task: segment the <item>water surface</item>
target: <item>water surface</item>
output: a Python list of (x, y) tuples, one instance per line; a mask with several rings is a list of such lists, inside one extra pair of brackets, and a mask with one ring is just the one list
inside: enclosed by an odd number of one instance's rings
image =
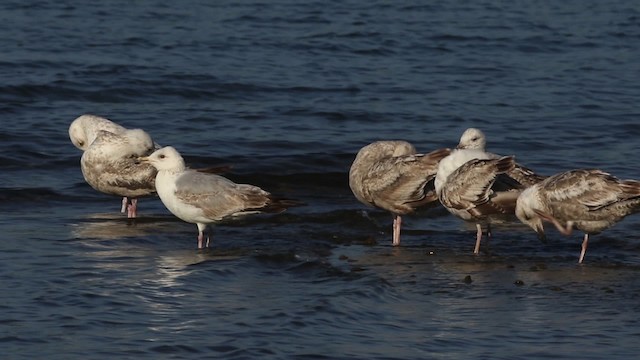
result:
[[(357, 151), (372, 140), (404, 138), (425, 152), (444, 146), (454, 146), (463, 130), (472, 126), (485, 130), (491, 152), (516, 155), (519, 162), (547, 175), (577, 167), (598, 167), (622, 178), (640, 178), (635, 159), (640, 148), (639, 99), (640, 7), (633, 1), (502, 2), (496, 1), (442, 3), (363, 1), (304, 2), (190, 1), (115, 1), (86, 4), (45, 1), (9, 1), (0, 6), (0, 112), (3, 124), (0, 134), (0, 336), (5, 359), (131, 358), (444, 359), (454, 358), (529, 359), (536, 358), (629, 359), (638, 353), (640, 243), (637, 237), (640, 219), (632, 216), (591, 240), (584, 265), (577, 265), (581, 234), (566, 238), (549, 228), (549, 244), (540, 244), (532, 231), (518, 224), (495, 228), (494, 238), (479, 256), (473, 256), (474, 229), (440, 209), (423, 211), (404, 218), (402, 247), (391, 248), (391, 215), (360, 205), (348, 189), (347, 171)], [(119, 212), (119, 199), (95, 192), (83, 181), (79, 166), (80, 154), (67, 137), (68, 124), (83, 112), (103, 115), (127, 127), (144, 127), (159, 144), (175, 146), (192, 166), (232, 165), (230, 180), (251, 183), (307, 204), (284, 213), (225, 222), (215, 227), (212, 249), (196, 251), (196, 227), (174, 218), (156, 197), (140, 200), (140, 219), (130, 224)]]

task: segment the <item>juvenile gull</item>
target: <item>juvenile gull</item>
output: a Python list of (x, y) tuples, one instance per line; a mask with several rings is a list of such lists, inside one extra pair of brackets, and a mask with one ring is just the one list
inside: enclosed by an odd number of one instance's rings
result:
[[(480, 129), (474, 128), (468, 128), (462, 135), (456, 149), (467, 149), (478, 150), (486, 153), (490, 158), (499, 158), (500, 156), (492, 153), (486, 152), (486, 136)], [(509, 171), (508, 175), (524, 186), (529, 186), (542, 181), (545, 177), (537, 174), (531, 170), (515, 162), (515, 166)]]
[(350, 169), (349, 176), (349, 185), (356, 198), (361, 202), (367, 205), (380, 208), (391, 212), (393, 216), (393, 229), (392, 244), (396, 246), (400, 245), (401, 216), (411, 213), (418, 207), (426, 207), (436, 205), (438, 201), (433, 184), (439, 161), (450, 153), (450, 149), (439, 149), (427, 154), (417, 154), (414, 146), (405, 141), (378, 141), (363, 147), (358, 153)]
[[(219, 221), (225, 218), (248, 214), (265, 212), (270, 213), (282, 212), (288, 207), (298, 205), (294, 201), (274, 198), (271, 194), (256, 186), (245, 184), (237, 184), (219, 175), (201, 172), (187, 168), (181, 155), (172, 147), (164, 147), (154, 152), (147, 157), (141, 157), (140, 161), (150, 164), (158, 170), (155, 183), (159, 197), (168, 210), (183, 221), (196, 224), (199, 232), (197, 237), (199, 249), (204, 247), (205, 234), (209, 224)], [(210, 238), (208, 234), (205, 241), (208, 248)]]
[(122, 212), (127, 211), (128, 218), (135, 218), (137, 214), (137, 198), (156, 193), (154, 184), (156, 172), (155, 168), (149, 164), (142, 164), (137, 161), (138, 157), (149, 155), (154, 151), (155, 145), (149, 134), (140, 129), (127, 129), (105, 118), (93, 115), (82, 115), (73, 121), (69, 128), (69, 135), (73, 144), (83, 152), (81, 159), (81, 168), (85, 181), (96, 190), (104, 193), (123, 197), (122, 204)]
[(487, 229), (487, 237), (491, 237), (491, 223), (504, 221), (513, 216), (517, 197), (524, 187), (507, 175), (516, 166), (513, 157), (505, 157), (494, 159), (480, 158), (476, 157), (465, 162), (454, 170), (446, 179), (446, 181), (436, 179), (435, 186), (441, 203), (452, 214), (462, 219), (476, 224), (476, 241), (473, 253), (478, 255), (483, 232), (483, 224)]
[(474, 222), (476, 226), (476, 241), (473, 254), (478, 254), (483, 233), (483, 224), (487, 229), (487, 237), (491, 237), (491, 223), (506, 221), (515, 218), (514, 214), (517, 197), (523, 189), (544, 179), (532, 171), (516, 163), (513, 157), (503, 157), (485, 151), (486, 137), (480, 129), (470, 128), (464, 132), (456, 149), (448, 156), (440, 161), (434, 185), (439, 200), (450, 213), (466, 221)]
[(563, 235), (570, 235), (574, 227), (584, 232), (584, 236), (579, 260), (581, 264), (585, 255), (590, 234), (596, 234), (608, 228), (621, 220), (626, 216), (640, 211), (640, 181), (632, 180), (621, 180), (605, 172), (595, 169), (579, 169), (560, 173), (549, 178), (524, 190), (517, 200), (516, 215), (522, 222), (532, 228), (541, 239), (545, 237), (543, 221), (550, 221)]

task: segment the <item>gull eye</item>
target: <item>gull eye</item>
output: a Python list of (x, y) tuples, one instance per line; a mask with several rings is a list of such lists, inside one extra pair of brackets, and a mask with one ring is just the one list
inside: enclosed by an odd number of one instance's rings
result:
[(161, 159), (163, 159), (167, 157), (163, 154), (160, 154), (158, 157)]
[(80, 146), (84, 146), (84, 141), (80, 140), (79, 139), (78, 143)]

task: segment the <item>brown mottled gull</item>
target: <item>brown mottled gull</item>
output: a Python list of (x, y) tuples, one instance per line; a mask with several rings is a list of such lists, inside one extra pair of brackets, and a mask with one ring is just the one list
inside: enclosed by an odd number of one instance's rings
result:
[(397, 247), (400, 243), (401, 221), (401, 215), (412, 213), (416, 208), (436, 205), (438, 200), (434, 191), (433, 182), (439, 161), (450, 153), (450, 149), (439, 149), (427, 154), (417, 154), (414, 146), (405, 141), (377, 141), (362, 148), (358, 153), (350, 169), (349, 176), (349, 185), (356, 198), (361, 202), (367, 205), (380, 208), (391, 212), (393, 216), (393, 231), (392, 244)]
[[(299, 205), (296, 201), (275, 198), (269, 193), (256, 186), (245, 184), (237, 184), (219, 175), (201, 172), (187, 168), (181, 155), (172, 147), (165, 147), (154, 152), (147, 157), (141, 157), (140, 161), (150, 164), (158, 170), (155, 183), (158, 195), (163, 203), (171, 213), (184, 221), (197, 224), (198, 230), (198, 248), (204, 248), (205, 233), (209, 224), (219, 221), (225, 218), (254, 213), (267, 212), (272, 213), (284, 211), (287, 207)], [(210, 238), (208, 234), (205, 241), (208, 248)]]
[(477, 231), (474, 253), (478, 255), (483, 232), (483, 224), (487, 229), (487, 237), (491, 237), (491, 223), (508, 220), (513, 216), (517, 197), (524, 187), (506, 174), (514, 169), (515, 163), (513, 157), (503, 157), (497, 159), (473, 158), (458, 167), (442, 182), (436, 178), (436, 188), (440, 201), (447, 210), (454, 215), (466, 221), (475, 222)]
[(73, 144), (84, 152), (81, 158), (81, 169), (86, 182), (97, 190), (104, 193), (123, 197), (122, 204), (122, 212), (127, 212), (129, 218), (135, 218), (137, 214), (137, 199), (155, 193), (155, 188), (154, 184), (156, 172), (155, 168), (149, 164), (142, 164), (137, 161), (138, 157), (148, 155), (154, 151), (155, 145), (149, 134), (140, 129), (127, 129), (105, 118), (93, 115), (82, 115), (73, 121), (69, 128), (69, 135)]
[(534, 229), (541, 239), (545, 238), (543, 221), (550, 221), (563, 235), (570, 235), (574, 227), (585, 233), (579, 258), (579, 264), (583, 261), (585, 255), (590, 234), (596, 234), (608, 228), (621, 220), (626, 216), (640, 211), (640, 181), (632, 180), (621, 180), (605, 172), (595, 169), (579, 169), (564, 172), (550, 177), (543, 181), (528, 188), (522, 192), (517, 201), (516, 214), (520, 221)]
[(440, 161), (434, 184), (439, 200), (449, 212), (466, 221), (475, 222), (477, 231), (474, 254), (478, 254), (483, 233), (483, 224), (487, 229), (487, 237), (491, 237), (491, 223), (506, 220), (515, 219), (514, 213), (516, 200), (521, 191), (528, 186), (544, 179), (532, 171), (516, 163), (512, 157), (502, 157), (485, 151), (486, 137), (480, 129), (470, 128), (464, 132), (456, 149), (448, 156)]
[[(476, 128), (468, 128), (463, 133), (456, 149), (466, 149), (479, 150), (485, 152), (490, 158), (499, 158), (500, 156), (492, 153), (486, 152), (486, 136), (482, 131)], [(545, 177), (537, 174), (532, 170), (521, 165), (515, 162), (515, 166), (509, 171), (508, 175), (524, 186), (529, 186), (542, 181)]]

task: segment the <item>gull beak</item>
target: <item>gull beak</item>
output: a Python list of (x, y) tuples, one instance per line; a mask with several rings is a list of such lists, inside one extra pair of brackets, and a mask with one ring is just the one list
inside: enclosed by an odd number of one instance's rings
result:
[(546, 235), (543, 228), (541, 227), (537, 227), (536, 230), (537, 236), (540, 241), (545, 244), (547, 244), (547, 240)]
[(138, 157), (136, 161), (136, 164), (145, 163), (149, 163), (149, 157), (145, 156), (146, 157)]

